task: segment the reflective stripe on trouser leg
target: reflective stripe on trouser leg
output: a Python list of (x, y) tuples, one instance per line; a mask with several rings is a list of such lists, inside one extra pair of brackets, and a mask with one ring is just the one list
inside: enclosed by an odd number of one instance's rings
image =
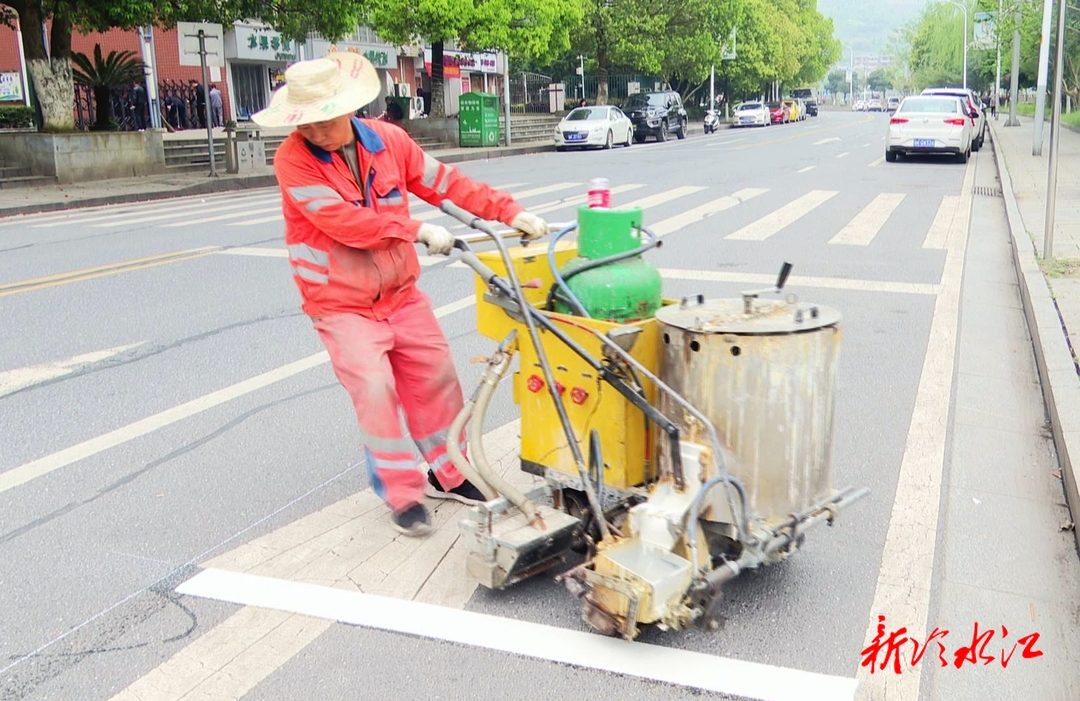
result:
[[(451, 461), (447, 447), (447, 437), (448, 431), (444, 430), (428, 437), (416, 440), (416, 444), (430, 469), (435, 472), (444, 488), (452, 489), (462, 483), (453, 473), (447, 471), (448, 467), (460, 476), (460, 473)], [(466, 437), (464, 429), (458, 438), (458, 443), (464, 456), (468, 459), (468, 454)], [(450, 486), (446, 486), (447, 482)]]
[[(448, 343), (435, 317), (429, 299), (417, 290), (409, 301), (389, 318), (395, 338), (394, 348), (389, 354), (398, 393), (410, 434), (421, 442), (445, 434), (449, 427), (463, 406), (464, 401)], [(434, 439), (421, 449), (429, 463), (437, 472), (441, 484), (447, 489), (454, 489), (466, 479), (449, 460), (439, 460), (445, 453), (445, 440)], [(430, 443), (441, 444), (430, 449)]]
[(376, 321), (354, 314), (334, 314), (315, 320), (315, 327), (328, 353), (338, 379), (348, 392), (354, 404), (367, 459), (369, 472), (374, 472), (372, 486), (393, 510), (399, 511), (413, 504), (422, 503), (425, 477), (417, 468), (415, 451), (403, 428), (400, 417), (401, 404), (397, 393), (390, 356), (395, 334), (387, 321)]

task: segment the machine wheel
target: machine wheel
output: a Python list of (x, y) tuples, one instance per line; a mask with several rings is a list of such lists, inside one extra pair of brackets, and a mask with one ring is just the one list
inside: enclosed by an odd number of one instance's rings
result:
[(603, 145), (604, 150), (611, 150), (613, 145), (613, 135), (610, 129), (607, 135), (606, 140), (604, 146)]
[(657, 137), (657, 142), (666, 142), (668, 139), (668, 123), (665, 119), (661, 124)]
[(681, 140), (685, 139), (687, 134), (687, 127), (685, 123), (683, 123), (680, 128), (676, 133), (678, 139)]
[(890, 163), (896, 163), (898, 155), (897, 152), (889, 150), (891, 151), (886, 151), (885, 156), (885, 160)]

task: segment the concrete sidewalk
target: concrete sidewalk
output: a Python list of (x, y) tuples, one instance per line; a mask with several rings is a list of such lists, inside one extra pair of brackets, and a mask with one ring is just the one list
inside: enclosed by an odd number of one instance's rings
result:
[[(1034, 124), (1032, 118), (1020, 117), (1020, 127), (1004, 127), (1004, 115), (1000, 121), (990, 123), (1013, 245), (1013, 259), (1028, 327), (1030, 331), (1045, 403), (1073, 521), (1080, 515), (1080, 498), (1076, 476), (1080, 461), (1080, 368), (1077, 362), (1072, 337), (1080, 337), (1080, 133), (1063, 129), (1060, 138), (1058, 187), (1053, 254), (1051, 260), (1043, 257), (1049, 139), (1045, 142), (1042, 156), (1032, 156)], [(1064, 528), (1076, 528), (1070, 523), (1062, 523)]]

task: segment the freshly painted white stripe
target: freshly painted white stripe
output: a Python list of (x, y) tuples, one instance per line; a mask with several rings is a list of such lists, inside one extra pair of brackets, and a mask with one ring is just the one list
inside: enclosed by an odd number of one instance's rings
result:
[(704, 204), (663, 220), (649, 227), (657, 236), (662, 237), (702, 220), (714, 214), (731, 208), (765, 193), (770, 190), (759, 188), (748, 188), (736, 192), (729, 196), (721, 197)]
[[(792, 275), (789, 279), (790, 284), (805, 287), (900, 294), (937, 295), (939, 290), (938, 285), (933, 284), (851, 279)], [(739, 273), (665, 268), (659, 270), (664, 279), (672, 279), (727, 283), (748, 283), (765, 285), (774, 284), (776, 280), (776, 274)]]
[(868, 167), (875, 167), (879, 165), (885, 161), (885, 159), (883, 156), (876, 159), (868, 164)]
[(800, 174), (808, 172), (813, 169), (817, 167), (812, 165), (803, 168), (797, 171), (797, 174)]
[(815, 146), (822, 145), (835, 142), (840, 142), (843, 140), (839, 137), (830, 137), (818, 141), (811, 144)]
[(263, 208), (195, 219), (160, 225), (163, 228), (174, 228), (185, 227), (199, 224), (208, 223), (257, 215), (281, 212), (281, 206), (278, 204), (272, 207)]
[(951, 230), (952, 224), (960, 206), (961, 200), (960, 196), (944, 196), (931, 226), (922, 245), (923, 249), (944, 249)]
[(836, 157), (837, 159), (841, 159), (851, 154), (848, 152), (844, 152), (842, 153), (837, 155)]
[(288, 250), (283, 248), (259, 247), (236, 247), (224, 249), (217, 253), (224, 255), (283, 258), (288, 258)]
[(178, 587), (177, 593), (338, 621), (352, 625), (446, 641), (551, 662), (763, 701), (837, 701), (853, 699), (858, 684), (855, 680), (657, 646), (446, 607), (216, 569), (206, 569)]
[(659, 205), (706, 189), (704, 186), (680, 186), (673, 189), (619, 205), (616, 209), (625, 209), (640, 208), (646, 210), (651, 207)]
[(0, 372), (0, 397), (50, 380), (70, 374), (80, 367), (103, 361), (144, 344), (144, 342), (133, 344), (123, 345), (103, 350), (78, 355), (68, 359)]
[[(30, 462), (0, 474), (0, 494), (67, 466), (208, 410), (328, 362), (328, 354), (324, 351), (309, 356), (197, 398)], [(435, 317), (440, 318), (475, 304), (475, 296), (470, 296), (435, 309)]]
[[(91, 224), (90, 227), (99, 228), (130, 225), (175, 218), (178, 210), (174, 209), (162, 214), (156, 214), (148, 216), (138, 216), (134, 218), (118, 218)], [(275, 200), (271, 199), (257, 202), (247, 201), (235, 203), (225, 206), (215, 208), (214, 212), (220, 212), (239, 209), (250, 209), (252, 206), (266, 204)], [(192, 208), (205, 209), (205, 205), (194, 205), (190, 207), (184, 207), (184, 211)], [(186, 211), (180, 215), (186, 216)]]
[[(976, 160), (967, 165), (959, 209), (948, 237), (946, 258), (931, 323), (925, 356), (894, 497), (875, 593), (864, 641), (869, 646), (876, 635), (878, 615), (894, 626), (905, 626), (911, 639), (925, 641), (929, 613), (938, 529), (941, 485), (953, 383), (960, 297), (972, 201), (972, 190)], [(909, 667), (905, 659), (903, 673), (898, 675), (869, 674), (866, 667), (858, 667), (857, 677), (863, 685), (858, 698), (867, 701), (901, 701), (920, 698), (921, 670)]]
[(284, 222), (283, 215), (279, 213), (279, 214), (251, 220), (246, 220), (239, 222), (230, 222), (227, 226), (252, 226), (277, 222)]
[(828, 242), (832, 244), (857, 245), (865, 246), (870, 244), (895, 210), (905, 198), (905, 194), (899, 193), (881, 193), (863, 209)]
[[(37, 225), (33, 228), (50, 228), (72, 224), (87, 224), (97, 222), (114, 222), (144, 215), (164, 212), (170, 215), (177, 212), (186, 213), (192, 210), (205, 210), (215, 207), (220, 203), (237, 202), (235, 195), (227, 199), (223, 198), (206, 202), (189, 202), (185, 204), (179, 204), (171, 202), (163, 204), (150, 204), (133, 207), (116, 207), (107, 214), (96, 213), (92, 216), (86, 216), (78, 215), (65, 219)], [(265, 195), (258, 197), (249, 197), (243, 200), (244, 204), (238, 206), (262, 205), (281, 199), (276, 195)], [(222, 207), (215, 211), (221, 211), (232, 207)], [(117, 208), (123, 210), (118, 212)]]
[(739, 240), (759, 241), (767, 239), (793, 223), (836, 195), (837, 191), (814, 190), (778, 209), (758, 220), (727, 236), (726, 239)]

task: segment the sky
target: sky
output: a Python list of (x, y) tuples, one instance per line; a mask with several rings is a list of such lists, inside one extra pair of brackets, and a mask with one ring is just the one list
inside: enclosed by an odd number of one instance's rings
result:
[(853, 45), (856, 53), (884, 53), (890, 36), (892, 32), (917, 17), (928, 0), (818, 0), (818, 8), (825, 16), (834, 18), (835, 36), (846, 45)]

